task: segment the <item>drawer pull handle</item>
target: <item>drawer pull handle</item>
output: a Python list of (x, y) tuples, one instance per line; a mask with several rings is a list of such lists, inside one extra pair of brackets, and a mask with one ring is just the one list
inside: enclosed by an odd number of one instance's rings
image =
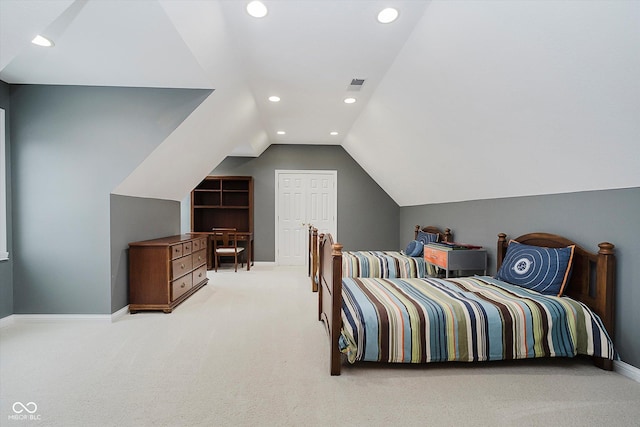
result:
[(180, 267), (182, 268), (180, 269), (183, 269), (185, 268), (185, 265), (183, 264), (182, 263)]
[(181, 284), (181, 288), (183, 288), (187, 285), (184, 283), (183, 283)]

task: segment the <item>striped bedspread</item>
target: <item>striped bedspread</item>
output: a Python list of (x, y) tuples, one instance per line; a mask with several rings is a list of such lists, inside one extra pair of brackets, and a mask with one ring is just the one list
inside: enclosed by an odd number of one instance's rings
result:
[(410, 278), (425, 277), (425, 260), (421, 257), (410, 257), (396, 251), (343, 251), (342, 264), (343, 277), (397, 278)]
[(341, 349), (351, 363), (358, 361), (376, 361), (410, 363), (419, 363), (443, 361), (478, 361), (516, 359), (542, 357), (572, 357), (577, 354), (594, 355), (614, 360), (617, 355), (600, 319), (583, 304), (567, 297), (546, 296), (502, 282), (488, 276), (451, 279), (407, 279), (343, 278), (343, 296)]

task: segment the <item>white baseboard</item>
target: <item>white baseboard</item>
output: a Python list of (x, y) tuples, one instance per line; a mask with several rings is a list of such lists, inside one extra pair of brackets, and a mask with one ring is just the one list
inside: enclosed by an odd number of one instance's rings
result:
[(254, 261), (254, 266), (263, 266), (272, 267), (277, 266), (276, 262), (274, 261), (256, 261), (255, 263)]
[(17, 322), (51, 322), (75, 320), (90, 321), (111, 321), (111, 315), (95, 314), (14, 314), (15, 320)]
[(640, 382), (640, 369), (634, 366), (629, 364), (622, 361), (614, 361), (614, 371), (628, 378), (637, 382)]
[(129, 313), (129, 307), (128, 305), (110, 315), (96, 314), (98, 315), (86, 314), (13, 314), (0, 319), (0, 328), (11, 326), (19, 322), (50, 322), (76, 320), (89, 321), (103, 321), (114, 322), (125, 315)]
[(111, 314), (111, 321), (114, 322), (121, 318), (129, 313), (129, 307), (127, 304), (126, 306), (119, 310), (114, 313)]

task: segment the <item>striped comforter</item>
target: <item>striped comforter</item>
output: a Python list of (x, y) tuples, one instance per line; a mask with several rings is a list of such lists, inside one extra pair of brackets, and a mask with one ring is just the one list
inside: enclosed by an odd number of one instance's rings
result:
[(358, 361), (374, 361), (412, 363), (447, 361), (477, 361), (515, 359), (542, 357), (572, 357), (577, 354), (594, 355), (613, 360), (617, 355), (600, 319), (583, 304), (567, 297), (545, 296), (529, 290), (505, 283), (488, 276), (451, 279), (409, 279), (343, 278), (342, 335), (340, 339), (341, 349), (351, 363)]
[(410, 278), (425, 277), (425, 262), (423, 258), (419, 257), (410, 257), (399, 252), (395, 251), (344, 251), (342, 255), (342, 265), (343, 277), (395, 278)]

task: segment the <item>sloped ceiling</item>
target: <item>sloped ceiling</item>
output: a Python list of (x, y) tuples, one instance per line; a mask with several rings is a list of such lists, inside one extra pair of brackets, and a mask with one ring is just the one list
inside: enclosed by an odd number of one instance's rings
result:
[[(182, 200), (195, 184), (228, 155), (258, 156), (270, 143), (341, 144), (400, 206), (477, 199), (640, 186), (640, 1), (436, 1), (318, 0), (264, 1), (270, 12), (260, 20), (248, 16), (242, 0), (82, 0), (70, 1), (0, 0), (0, 79), (9, 83), (193, 88), (214, 89), (211, 95), (113, 192), (120, 194)], [(380, 24), (374, 20), (379, 10), (394, 5), (401, 13), (393, 24)], [(45, 49), (29, 44), (36, 33), (53, 39), (56, 47)], [(159, 180), (168, 165), (182, 164), (181, 172)], [(358, 92), (348, 86), (353, 78), (366, 79)], [(351, 95), (358, 101), (348, 106), (341, 101)], [(267, 101), (270, 94), (282, 97), (278, 104)]]

